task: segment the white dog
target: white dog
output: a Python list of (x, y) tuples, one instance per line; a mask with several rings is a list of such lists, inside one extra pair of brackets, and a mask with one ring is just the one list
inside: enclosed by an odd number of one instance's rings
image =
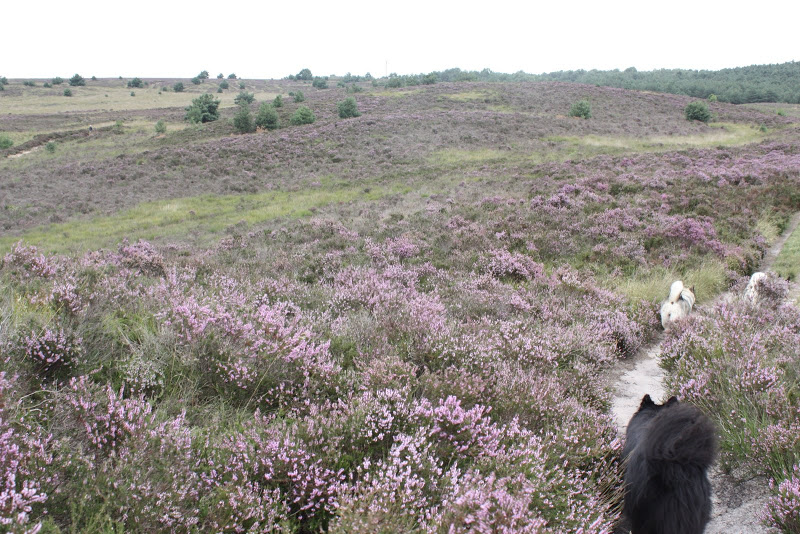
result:
[(755, 272), (751, 277), (749, 282), (745, 290), (745, 298), (756, 305), (761, 296), (761, 290), (763, 282), (767, 277), (766, 273), (762, 272)]
[(668, 324), (673, 321), (689, 315), (695, 303), (695, 296), (692, 288), (688, 288), (683, 285), (682, 281), (679, 280), (672, 283), (668, 300), (663, 303), (661, 307), (661, 317), (662, 327), (666, 329)]

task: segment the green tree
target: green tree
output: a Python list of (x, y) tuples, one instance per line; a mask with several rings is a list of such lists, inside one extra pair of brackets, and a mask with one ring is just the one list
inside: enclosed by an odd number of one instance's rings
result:
[(224, 80), (219, 84), (219, 88), (224, 89), (228, 89), (229, 87), (229, 83), (225, 80)]
[(305, 99), (304, 94), (300, 91), (296, 91), (293, 96), (293, 99), (295, 103), (297, 103), (305, 101)]
[(313, 76), (309, 68), (304, 68), (296, 75), (296, 79), (305, 81), (312, 80)]
[(315, 122), (316, 118), (312, 110), (305, 106), (300, 106), (295, 112), (290, 119), (290, 123), (293, 125), (311, 124)]
[(166, 133), (167, 129), (166, 123), (165, 123), (163, 119), (161, 119), (156, 122), (155, 126), (155, 130), (157, 134), (162, 134)]
[(242, 91), (235, 97), (234, 101), (238, 106), (244, 103), (249, 104), (253, 103), (255, 100), (254, 93), (249, 93)]
[(282, 95), (278, 94), (275, 98), (272, 103), (273, 107), (278, 108), (282, 107), (283, 106), (283, 102)]
[(575, 117), (579, 117), (587, 119), (591, 118), (591, 108), (590, 104), (588, 100), (580, 100), (572, 105), (568, 116)]
[(349, 97), (342, 101), (337, 104), (339, 117), (342, 118), (348, 118), (357, 117), (361, 115), (357, 108), (357, 103), (354, 97)]
[(195, 77), (191, 79), (192, 84), (197, 85), (198, 85), (202, 83), (202, 79), (198, 77)]
[(327, 78), (319, 77), (317, 77), (313, 79), (312, 86), (319, 89), (328, 89)]
[(71, 86), (85, 86), (85, 81), (83, 77), (76, 73), (71, 79), (70, 77), (69, 84)]
[(237, 76), (233, 73), (232, 73), (228, 75), (228, 79), (233, 79), (233, 80), (237, 79)]
[(137, 77), (128, 82), (127, 85), (128, 88), (140, 88), (144, 87), (144, 84), (142, 80)]
[(207, 70), (202, 70), (197, 76), (198, 79), (204, 80), (209, 78), (209, 74)]
[(687, 120), (697, 120), (706, 123), (712, 119), (711, 114), (705, 102), (699, 101), (695, 101), (688, 104), (685, 108), (685, 116)]
[(210, 94), (204, 94), (192, 100), (192, 105), (187, 107), (185, 119), (194, 123), (203, 123), (215, 121), (219, 118), (219, 114), (218, 109), (220, 101)]
[(7, 149), (13, 146), (13, 140), (11, 139), (7, 136), (3, 134), (0, 134), (0, 149)]
[(239, 106), (239, 108), (233, 119), (233, 124), (236, 130), (240, 133), (249, 133), (255, 130), (255, 127), (249, 105), (243, 102)]
[(67, 97), (69, 97), (73, 96), (71, 89), (67, 88), (63, 91), (63, 95)]
[(185, 88), (183, 83), (181, 82), (176, 82), (172, 87), (174, 92), (183, 92)]
[(60, 77), (53, 77), (51, 81), (53, 85), (59, 85), (63, 83), (65, 81)]
[(257, 127), (270, 130), (278, 129), (280, 125), (279, 122), (279, 117), (277, 112), (272, 105), (264, 101), (260, 106), (255, 119), (255, 123)]

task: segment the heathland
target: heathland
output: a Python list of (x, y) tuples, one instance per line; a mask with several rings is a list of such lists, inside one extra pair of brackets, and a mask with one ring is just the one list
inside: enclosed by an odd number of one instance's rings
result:
[[(800, 106), (793, 104), (736, 105), (708, 100), (709, 122), (686, 120), (689, 97), (562, 82), (454, 82), (403, 86), (352, 78), (337, 80), (140, 80), (88, 80), (65, 95), (65, 85), (11, 79), (0, 94), (0, 135), (13, 144), (0, 152), (0, 383), (0, 520), (6, 530), (57, 532), (450, 532), (611, 532), (620, 512), (620, 448), (603, 373), (653, 339), (660, 330), (657, 308), (675, 278), (695, 287), (699, 312), (668, 332), (663, 354), (670, 392), (699, 405), (714, 419), (721, 433), (720, 466), (741, 476), (763, 475), (774, 481), (774, 498), (763, 512), (764, 521), (789, 533), (800, 530), (800, 394), (800, 311), (786, 299), (786, 282), (774, 277), (761, 304), (738, 300), (709, 304), (722, 290), (738, 290), (800, 206)], [(220, 100), (218, 121), (187, 123), (186, 107), (206, 92)], [(280, 128), (251, 131), (242, 116), (258, 117), (263, 104), (275, 112)], [(780, 276), (796, 277), (797, 239), (776, 264)], [(314, 122), (292, 120), (302, 106), (311, 110)], [(358, 113), (342, 114), (347, 97), (354, 97)]]

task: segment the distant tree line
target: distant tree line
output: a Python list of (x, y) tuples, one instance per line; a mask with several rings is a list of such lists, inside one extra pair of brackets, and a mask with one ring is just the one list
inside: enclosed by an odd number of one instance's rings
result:
[(487, 68), (481, 71), (464, 71), (456, 69), (430, 73), (442, 82), (459, 81), (559, 81), (678, 94), (705, 99), (715, 95), (717, 100), (732, 103), (773, 102), (800, 103), (800, 62), (794, 61), (781, 64), (765, 65), (732, 68), (715, 71), (706, 70), (662, 69), (650, 71), (639, 71), (633, 67), (621, 71), (617, 69), (608, 71), (590, 70), (561, 71), (536, 75), (520, 71), (513, 74), (496, 73)]

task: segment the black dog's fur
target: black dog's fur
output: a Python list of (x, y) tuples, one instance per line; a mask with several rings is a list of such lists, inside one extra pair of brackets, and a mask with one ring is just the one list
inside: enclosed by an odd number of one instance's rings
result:
[(645, 395), (638, 410), (630, 420), (627, 430), (623, 457), (626, 464), (623, 515), (632, 534), (702, 534), (710, 518), (711, 508), (711, 486), (706, 471), (714, 461), (717, 450), (716, 430), (712, 422), (696, 407), (679, 402), (675, 396), (662, 405), (655, 404), (649, 395)]

